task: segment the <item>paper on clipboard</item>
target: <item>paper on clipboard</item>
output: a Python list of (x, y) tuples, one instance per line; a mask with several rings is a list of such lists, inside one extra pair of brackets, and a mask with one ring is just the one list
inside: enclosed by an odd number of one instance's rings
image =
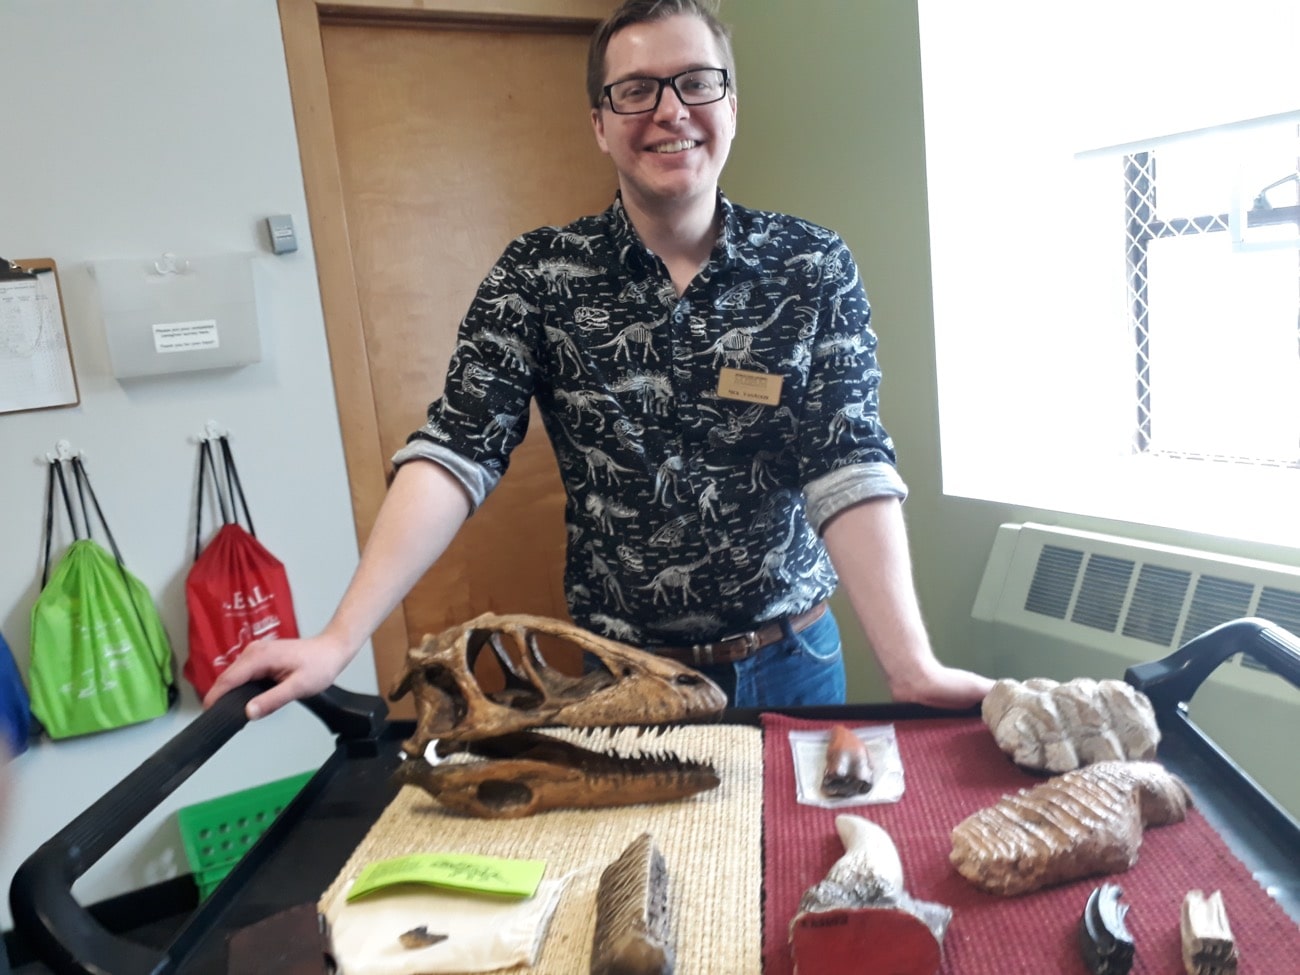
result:
[(21, 263), (19, 270), (0, 276), (0, 413), (75, 405), (79, 399), (65, 327), (56, 274), (52, 260)]

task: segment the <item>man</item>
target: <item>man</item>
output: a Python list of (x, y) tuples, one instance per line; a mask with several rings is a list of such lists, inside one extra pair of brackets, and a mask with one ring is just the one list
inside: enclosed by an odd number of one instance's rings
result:
[(279, 683), (249, 703), (250, 719), (325, 688), (437, 557), (505, 471), (511, 449), (522, 439), (530, 398), (538, 402), (566, 482), (569, 540), (565, 589), (577, 624), (693, 664), (719, 682), (739, 707), (842, 702), (844, 675), (836, 623), (824, 601), (841, 581), (897, 699), (959, 708), (979, 702), (992, 684), (983, 676), (941, 665), (930, 648), (913, 587), (892, 444), (878, 420), (877, 370), (867, 300), (849, 251), (834, 233), (787, 216), (736, 207), (717, 185), (736, 130), (735, 70), (728, 33), (700, 0), (627, 0), (593, 36), (587, 73), (595, 137), (618, 171), (619, 195), (609, 210), (562, 228), (542, 228), (513, 241), (482, 285), (461, 327), (444, 395), (394, 461), (398, 469), (352, 582), (325, 630), (315, 638), (252, 644), (219, 678), (204, 703), (249, 679), (271, 677)]

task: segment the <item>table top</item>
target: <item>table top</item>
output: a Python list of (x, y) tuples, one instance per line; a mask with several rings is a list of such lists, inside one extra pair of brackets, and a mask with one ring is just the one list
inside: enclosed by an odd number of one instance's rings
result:
[[(226, 975), (228, 936), (291, 906), (316, 902), (399, 790), (391, 775), (401, 761), (400, 742), (412, 732), (409, 722), (387, 722), (382, 700), (335, 689), (307, 703), (337, 735), (336, 750), (214, 893), (196, 910), (163, 953), (137, 946), (100, 928), (70, 895), (71, 884), (188, 775), (244, 726), (243, 705), (266, 685), (251, 685), (227, 696), (23, 864), (10, 890), (16, 925), (54, 971), (151, 972), (191, 975)], [(1250, 873), (1295, 922), (1300, 923), (1300, 826), (1236, 768), (1167, 707), (1173, 717), (1163, 724), (1159, 759), (1190, 787), (1198, 811)], [(779, 713), (804, 721), (892, 722), (904, 730), (913, 722), (953, 717), (952, 713), (907, 705), (881, 704), (779, 709)], [(734, 708), (723, 715), (724, 722), (760, 725), (760, 711)], [(1150, 673), (1129, 674), (1132, 682), (1153, 679)]]

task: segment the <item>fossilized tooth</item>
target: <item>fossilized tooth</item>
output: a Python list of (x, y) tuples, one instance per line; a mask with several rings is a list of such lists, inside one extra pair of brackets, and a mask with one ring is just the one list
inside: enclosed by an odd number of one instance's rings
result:
[[(538, 616), (486, 614), (427, 638), (421, 646), (408, 650), (405, 674), (389, 696), (393, 701), (414, 692), (417, 715), (415, 735), (403, 744), (408, 755), (421, 755), (431, 741), (485, 738), (546, 725), (578, 727), (655, 724), (695, 720), (720, 713), (726, 704), (725, 694), (713, 682), (687, 666), (598, 636), (566, 622)], [(599, 660), (604, 668), (575, 678), (549, 667), (538, 648), (538, 634), (565, 640)], [(499, 662), (507, 684), (501, 692), (485, 693), (473, 676), (475, 661), (488, 648)], [(505, 640), (514, 645), (515, 657), (506, 649)]]
[(982, 717), (1001, 749), (1018, 765), (1031, 770), (1061, 773), (1098, 761), (1153, 760), (1160, 735), (1152, 706), (1146, 696), (1124, 681), (1080, 678), (1062, 683), (1042, 677), (1022, 682), (1008, 679), (998, 680), (982, 704)]
[(626, 756), (591, 750), (540, 732), (519, 732), (480, 741), (457, 743), (454, 747), (483, 761), (449, 761), (434, 765), (422, 758), (408, 758), (394, 773), (399, 781), (422, 788), (450, 810), (483, 818), (517, 818), (556, 808), (599, 808), (678, 800), (715, 788), (720, 782), (716, 769), (707, 763), (684, 759), (671, 752), (647, 752)]
[(671, 940), (667, 867), (650, 833), (642, 833), (602, 873), (597, 892), (596, 917), (590, 968), (591, 975), (671, 975), (676, 964)]
[(1183, 820), (1190, 795), (1182, 782), (1155, 762), (1102, 762), (1057, 776), (1032, 788), (1002, 798), (994, 805), (970, 815), (953, 829), (950, 860), (963, 877), (985, 890), (1002, 895), (1015, 895), (1086, 876), (1126, 871), (1137, 861), (1143, 828)]
[(821, 785), (822, 792), (828, 796), (838, 798), (848, 797), (868, 793), (872, 787), (873, 777), (869, 754), (865, 743), (855, 734), (843, 725), (834, 725), (831, 730), (826, 753), (825, 768)]
[(1214, 891), (1208, 898), (1201, 890), (1192, 890), (1185, 895), (1181, 909), (1180, 930), (1183, 962), (1188, 975), (1236, 975), (1238, 956), (1235, 943), (1229, 926), (1221, 891)]
[(841, 815), (834, 820), (845, 851), (822, 880), (805, 892), (789, 929), (796, 975), (824, 975), (863, 970), (863, 959), (870, 959), (870, 970), (900, 975), (934, 975), (941, 963), (943, 938), (952, 916), (951, 909), (941, 904), (917, 900), (905, 892), (901, 862), (891, 837), (878, 825), (859, 816)]

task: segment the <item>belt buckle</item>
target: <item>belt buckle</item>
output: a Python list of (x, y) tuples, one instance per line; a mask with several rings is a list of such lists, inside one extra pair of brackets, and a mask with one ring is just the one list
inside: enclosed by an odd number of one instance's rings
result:
[(761, 643), (757, 630), (752, 630), (730, 634), (710, 643), (693, 645), (691, 649), (697, 666), (708, 666), (717, 663), (714, 659), (714, 648), (738, 640), (743, 640), (746, 652), (745, 657), (735, 658), (725, 662), (732, 662), (736, 659), (744, 659), (751, 655), (761, 647)]

